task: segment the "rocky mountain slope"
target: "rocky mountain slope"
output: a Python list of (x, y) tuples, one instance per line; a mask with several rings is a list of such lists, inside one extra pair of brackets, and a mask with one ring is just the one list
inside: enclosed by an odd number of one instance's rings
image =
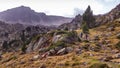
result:
[[(18, 27), (13, 26), (16, 24), (7, 24), (3, 22), (1, 22), (0, 28), (1, 32), (3, 31), (10, 32), (8, 33), (1, 33), (1, 37), (4, 37), (8, 39), (3, 41), (2, 40), (0, 47), (0, 68), (120, 68), (120, 26), (119, 9), (119, 4), (117, 7), (107, 14), (102, 16), (96, 16), (96, 23), (100, 26), (89, 29), (89, 33), (82, 33), (82, 29), (80, 29), (82, 20), (82, 16), (81, 15), (77, 15), (72, 21), (71, 23), (64, 24), (58, 27), (59, 28), (53, 27), (40, 26), (42, 25), (36, 26), (26, 26), (24, 27), (20, 23)], [(21, 27), (23, 27), (22, 29), (17, 29)], [(105, 19), (100, 17), (104, 17), (105, 15)], [(9, 29), (9, 27), (12, 27), (12, 29)], [(8, 28), (6, 28), (4, 27), (7, 26)], [(12, 30), (13, 30), (14, 30), (13, 33)], [(105, 25), (100, 25), (103, 24)], [(99, 17), (99, 21), (98, 19)]]
[[(50, 31), (44, 34), (39, 34), (32, 38), (31, 42), (27, 45), (26, 54), (21, 54), (20, 50), (18, 48), (18, 51), (14, 52), (2, 53), (0, 63), (0, 67), (4, 68), (8, 67), (11, 68), (15, 67), (16, 68), (43, 68), (41, 67), (50, 68), (84, 68), (82, 67), (87, 68), (118, 68), (120, 67), (119, 63), (120, 63), (120, 55), (119, 51), (120, 45), (119, 46), (120, 38), (120, 20), (118, 19), (117, 18), (114, 22), (98, 27), (91, 29), (90, 28), (90, 32), (89, 41), (85, 41), (84, 36), (83, 38), (80, 36), (81, 30), (69, 31), (64, 31), (56, 30)], [(113, 27), (112, 29), (109, 28)], [(114, 24), (114, 27), (113, 26)]]
[[(105, 14), (101, 15), (97, 15), (93, 16), (95, 17), (95, 25), (92, 27), (97, 26), (99, 26), (104, 24), (112, 22), (116, 19), (120, 18), (120, 4), (118, 5), (113, 9), (109, 12)], [(77, 15), (70, 23), (66, 23), (59, 26), (60, 29), (63, 29), (68, 28), (70, 30), (74, 30), (81, 27), (82, 21), (82, 15)]]
[(71, 18), (61, 17), (63, 16), (57, 16), (47, 15), (44, 13), (40, 13), (36, 12), (30, 8), (29, 7), (21, 6), (19, 7), (18, 7), (6, 10), (7, 11), (0, 12), (0, 20), (4, 21), (8, 23), (13, 23), (11, 24), (17, 23), (31, 25), (37, 25), (38, 24), (50, 26), (48, 25), (58, 25), (72, 21), (71, 20)]
[(33, 26), (29, 25), (31, 26), (26, 26), (22, 24), (17, 23), (15, 24), (8, 24), (4, 22), (0, 21), (0, 53), (12, 51), (16, 51), (20, 48), (22, 44), (22, 40), (21, 40), (23, 36), (22, 34), (24, 33), (25, 36), (24, 37), (27, 42), (29, 42), (30, 39), (39, 34), (43, 34), (48, 32), (48, 31), (56, 29), (56, 27), (49, 26), (45, 26), (41, 25)]
[(96, 22), (102, 24), (108, 23), (114, 21), (116, 19), (120, 18), (120, 4), (118, 5), (113, 9), (109, 12), (107, 14), (101, 15), (96, 16)]

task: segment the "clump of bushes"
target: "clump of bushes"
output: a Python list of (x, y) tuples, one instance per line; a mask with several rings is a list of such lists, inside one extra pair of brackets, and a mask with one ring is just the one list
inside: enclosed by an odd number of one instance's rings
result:
[(68, 36), (73, 37), (77, 35), (77, 32), (73, 31), (71, 31), (67, 33)]
[(74, 62), (72, 65), (72, 66), (76, 66), (80, 65), (80, 62), (76, 61), (78, 62)]
[(96, 63), (92, 65), (88, 68), (108, 68), (110, 67), (106, 64), (102, 63)]
[(99, 36), (95, 36), (94, 39), (95, 40), (97, 41), (100, 40)]
[(53, 30), (55, 31), (50, 31), (48, 34), (51, 36), (62, 34), (67, 34), (68, 31), (62, 30)]
[(65, 27), (64, 30), (68, 31), (70, 29), (67, 27)]
[(65, 64), (65, 66), (69, 66), (70, 65), (69, 61), (66, 61)]
[(95, 46), (94, 49), (95, 52), (99, 52), (101, 49), (101, 47), (97, 46)]
[(33, 36), (31, 39), (31, 41), (37, 40), (42, 36), (40, 35), (35, 35), (37, 36)]
[(85, 44), (82, 48), (86, 50), (87, 52), (89, 50), (90, 44)]
[(22, 53), (26, 53), (26, 49), (27, 49), (26, 45), (24, 44), (21, 48)]
[(56, 31), (56, 35), (63, 34), (67, 34), (69, 32), (65, 31), (61, 30), (63, 31)]
[(64, 42), (60, 41), (57, 42), (52, 44), (51, 45), (47, 50), (54, 49), (54, 48), (59, 46), (64, 47), (66, 47), (66, 44)]
[[(77, 36), (77, 32), (75, 31), (70, 31), (68, 32), (64, 35), (66, 39), (66, 42), (70, 43), (74, 43), (76, 41), (80, 42), (82, 40)], [(69, 41), (71, 42), (68, 42)]]

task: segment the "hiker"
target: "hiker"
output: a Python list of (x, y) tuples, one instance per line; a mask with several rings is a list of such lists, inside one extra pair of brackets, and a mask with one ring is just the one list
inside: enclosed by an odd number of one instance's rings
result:
[(83, 37), (83, 33), (81, 31), (80, 36), (81, 39)]
[(84, 34), (84, 39), (88, 41), (89, 41), (89, 35), (88, 34)]

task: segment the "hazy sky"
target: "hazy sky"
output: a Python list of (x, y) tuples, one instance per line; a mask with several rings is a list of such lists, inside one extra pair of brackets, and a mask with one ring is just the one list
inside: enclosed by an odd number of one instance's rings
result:
[(37, 12), (44, 12), (49, 15), (57, 15), (70, 17), (68, 16), (74, 16), (76, 14), (84, 12), (82, 11), (86, 9), (88, 5), (90, 5), (95, 15), (96, 14), (102, 14), (106, 13), (112, 9), (113, 8), (120, 3), (120, 0), (1, 0), (0, 3), (0, 11), (4, 11), (4, 10), (20, 6), (22, 5), (30, 7)]

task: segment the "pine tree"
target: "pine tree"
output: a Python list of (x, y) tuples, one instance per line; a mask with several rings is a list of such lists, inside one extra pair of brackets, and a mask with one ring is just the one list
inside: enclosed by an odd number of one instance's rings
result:
[(91, 28), (95, 26), (95, 19), (93, 15), (93, 13), (89, 5), (88, 7), (84, 13), (83, 16), (83, 21), (85, 21), (87, 26), (89, 27), (87, 28)]

